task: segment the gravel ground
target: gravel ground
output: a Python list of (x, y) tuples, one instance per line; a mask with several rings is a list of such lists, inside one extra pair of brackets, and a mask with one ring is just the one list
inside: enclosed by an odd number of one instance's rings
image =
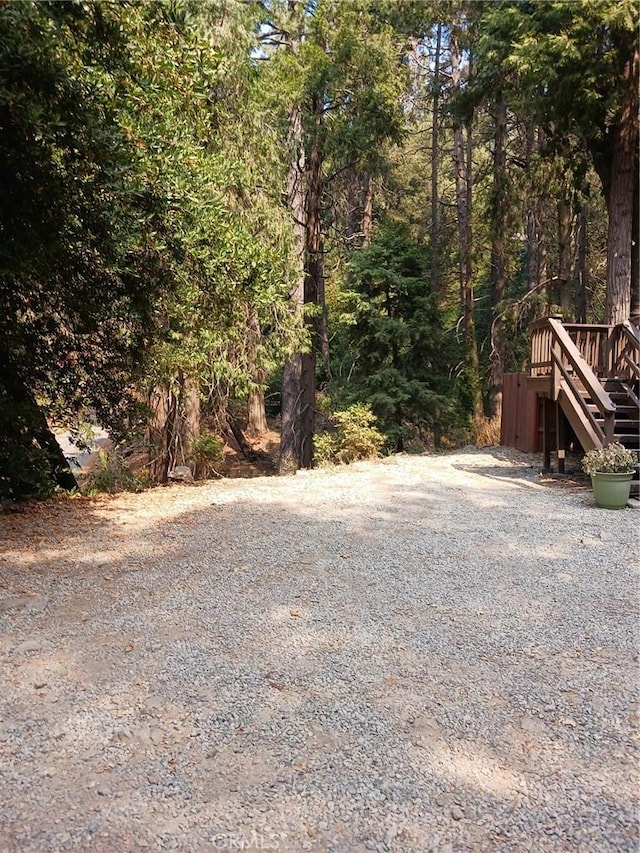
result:
[(598, 510), (582, 484), (543, 486), (534, 458), (502, 450), (466, 451), (444, 456), (406, 456), (288, 478), (213, 482), (108, 498), (51, 502), (0, 518), (0, 851), (253, 850), (374, 851), (637, 851), (639, 772), (637, 510)]

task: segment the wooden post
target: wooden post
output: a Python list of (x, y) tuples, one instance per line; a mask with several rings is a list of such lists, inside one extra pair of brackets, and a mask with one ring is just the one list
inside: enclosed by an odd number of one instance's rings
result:
[(561, 349), (557, 341), (553, 341), (551, 355), (552, 361), (551, 392), (552, 400), (557, 401), (559, 396), (561, 376), (559, 368), (559, 363), (562, 357)]
[(545, 471), (551, 470), (551, 438), (549, 425), (550, 423), (550, 417), (551, 401), (546, 397), (542, 397), (542, 404), (543, 409), (542, 422), (543, 427), (542, 432), (543, 458), (543, 467)]
[(604, 429), (606, 445), (613, 443), (615, 438), (615, 412), (611, 413), (606, 413), (604, 416)]
[(616, 369), (616, 359), (618, 346), (619, 326), (609, 326), (606, 339), (605, 364), (605, 376), (612, 377), (619, 375)]
[(560, 405), (556, 403), (556, 443), (558, 463), (558, 473), (565, 474), (566, 437), (566, 423), (564, 414), (561, 409)]

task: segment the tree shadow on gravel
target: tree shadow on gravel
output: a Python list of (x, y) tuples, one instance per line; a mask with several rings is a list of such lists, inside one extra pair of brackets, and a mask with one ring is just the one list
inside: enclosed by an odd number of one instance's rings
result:
[(167, 490), (164, 514), (139, 496), (80, 507), (59, 504), (36, 513), (25, 542), (18, 520), (4, 537), (0, 596), (37, 593), (48, 601), (42, 613), (22, 608), (1, 612), (0, 776), (6, 793), (0, 808), (0, 837), (10, 849), (123, 849), (135, 847), (226, 850), (252, 839), (254, 848), (290, 850), (426, 850), (559, 849), (636, 850), (636, 768), (630, 761), (638, 720), (633, 707), (636, 661), (637, 588), (630, 569), (634, 536), (629, 532), (612, 561), (610, 540), (601, 538), (580, 503), (550, 491), (528, 507), (519, 484), (503, 479), (506, 490), (488, 494), (480, 488), (436, 487), (392, 469), (370, 488), (357, 488), (340, 474), (328, 495), (316, 490), (314, 476), (291, 482), (297, 501), (283, 500), (284, 480), (258, 485), (254, 492), (207, 486), (197, 497), (208, 505), (194, 509), (190, 490)]
[(545, 471), (533, 465), (525, 467), (511, 468), (495, 466), (462, 465), (457, 464), (453, 466), (458, 470), (466, 472), (471, 476), (475, 475), (498, 481), (506, 480), (512, 482), (522, 488), (530, 488), (538, 486), (586, 491), (590, 489), (590, 479), (578, 470), (569, 470), (563, 474)]

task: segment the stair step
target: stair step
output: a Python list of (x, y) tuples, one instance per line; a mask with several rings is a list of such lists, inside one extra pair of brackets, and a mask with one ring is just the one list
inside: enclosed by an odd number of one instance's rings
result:
[(616, 400), (624, 401), (629, 399), (629, 395), (624, 391), (609, 391), (608, 393), (609, 397), (615, 402)]
[(639, 445), (639, 438), (637, 434), (633, 435), (614, 433), (614, 440), (627, 448), (632, 450), (637, 448)]
[[(638, 408), (634, 406), (616, 406), (615, 418), (619, 417), (628, 418), (632, 420), (637, 420), (639, 412)], [(587, 409), (597, 417), (602, 417), (597, 406), (593, 404), (587, 404)]]
[(604, 386), (623, 386), (632, 387), (638, 384), (638, 380), (633, 378), (627, 377), (604, 377), (601, 381)]
[(622, 416), (636, 421), (638, 420), (639, 411), (637, 407), (633, 406), (616, 406), (616, 417)]

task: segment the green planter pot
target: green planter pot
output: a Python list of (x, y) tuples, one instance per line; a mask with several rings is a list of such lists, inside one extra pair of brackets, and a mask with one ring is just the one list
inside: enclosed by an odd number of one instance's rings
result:
[(632, 473), (612, 473), (596, 472), (591, 478), (593, 491), (596, 503), (598, 507), (610, 509), (622, 509), (626, 507), (630, 494), (631, 483), (633, 475)]

